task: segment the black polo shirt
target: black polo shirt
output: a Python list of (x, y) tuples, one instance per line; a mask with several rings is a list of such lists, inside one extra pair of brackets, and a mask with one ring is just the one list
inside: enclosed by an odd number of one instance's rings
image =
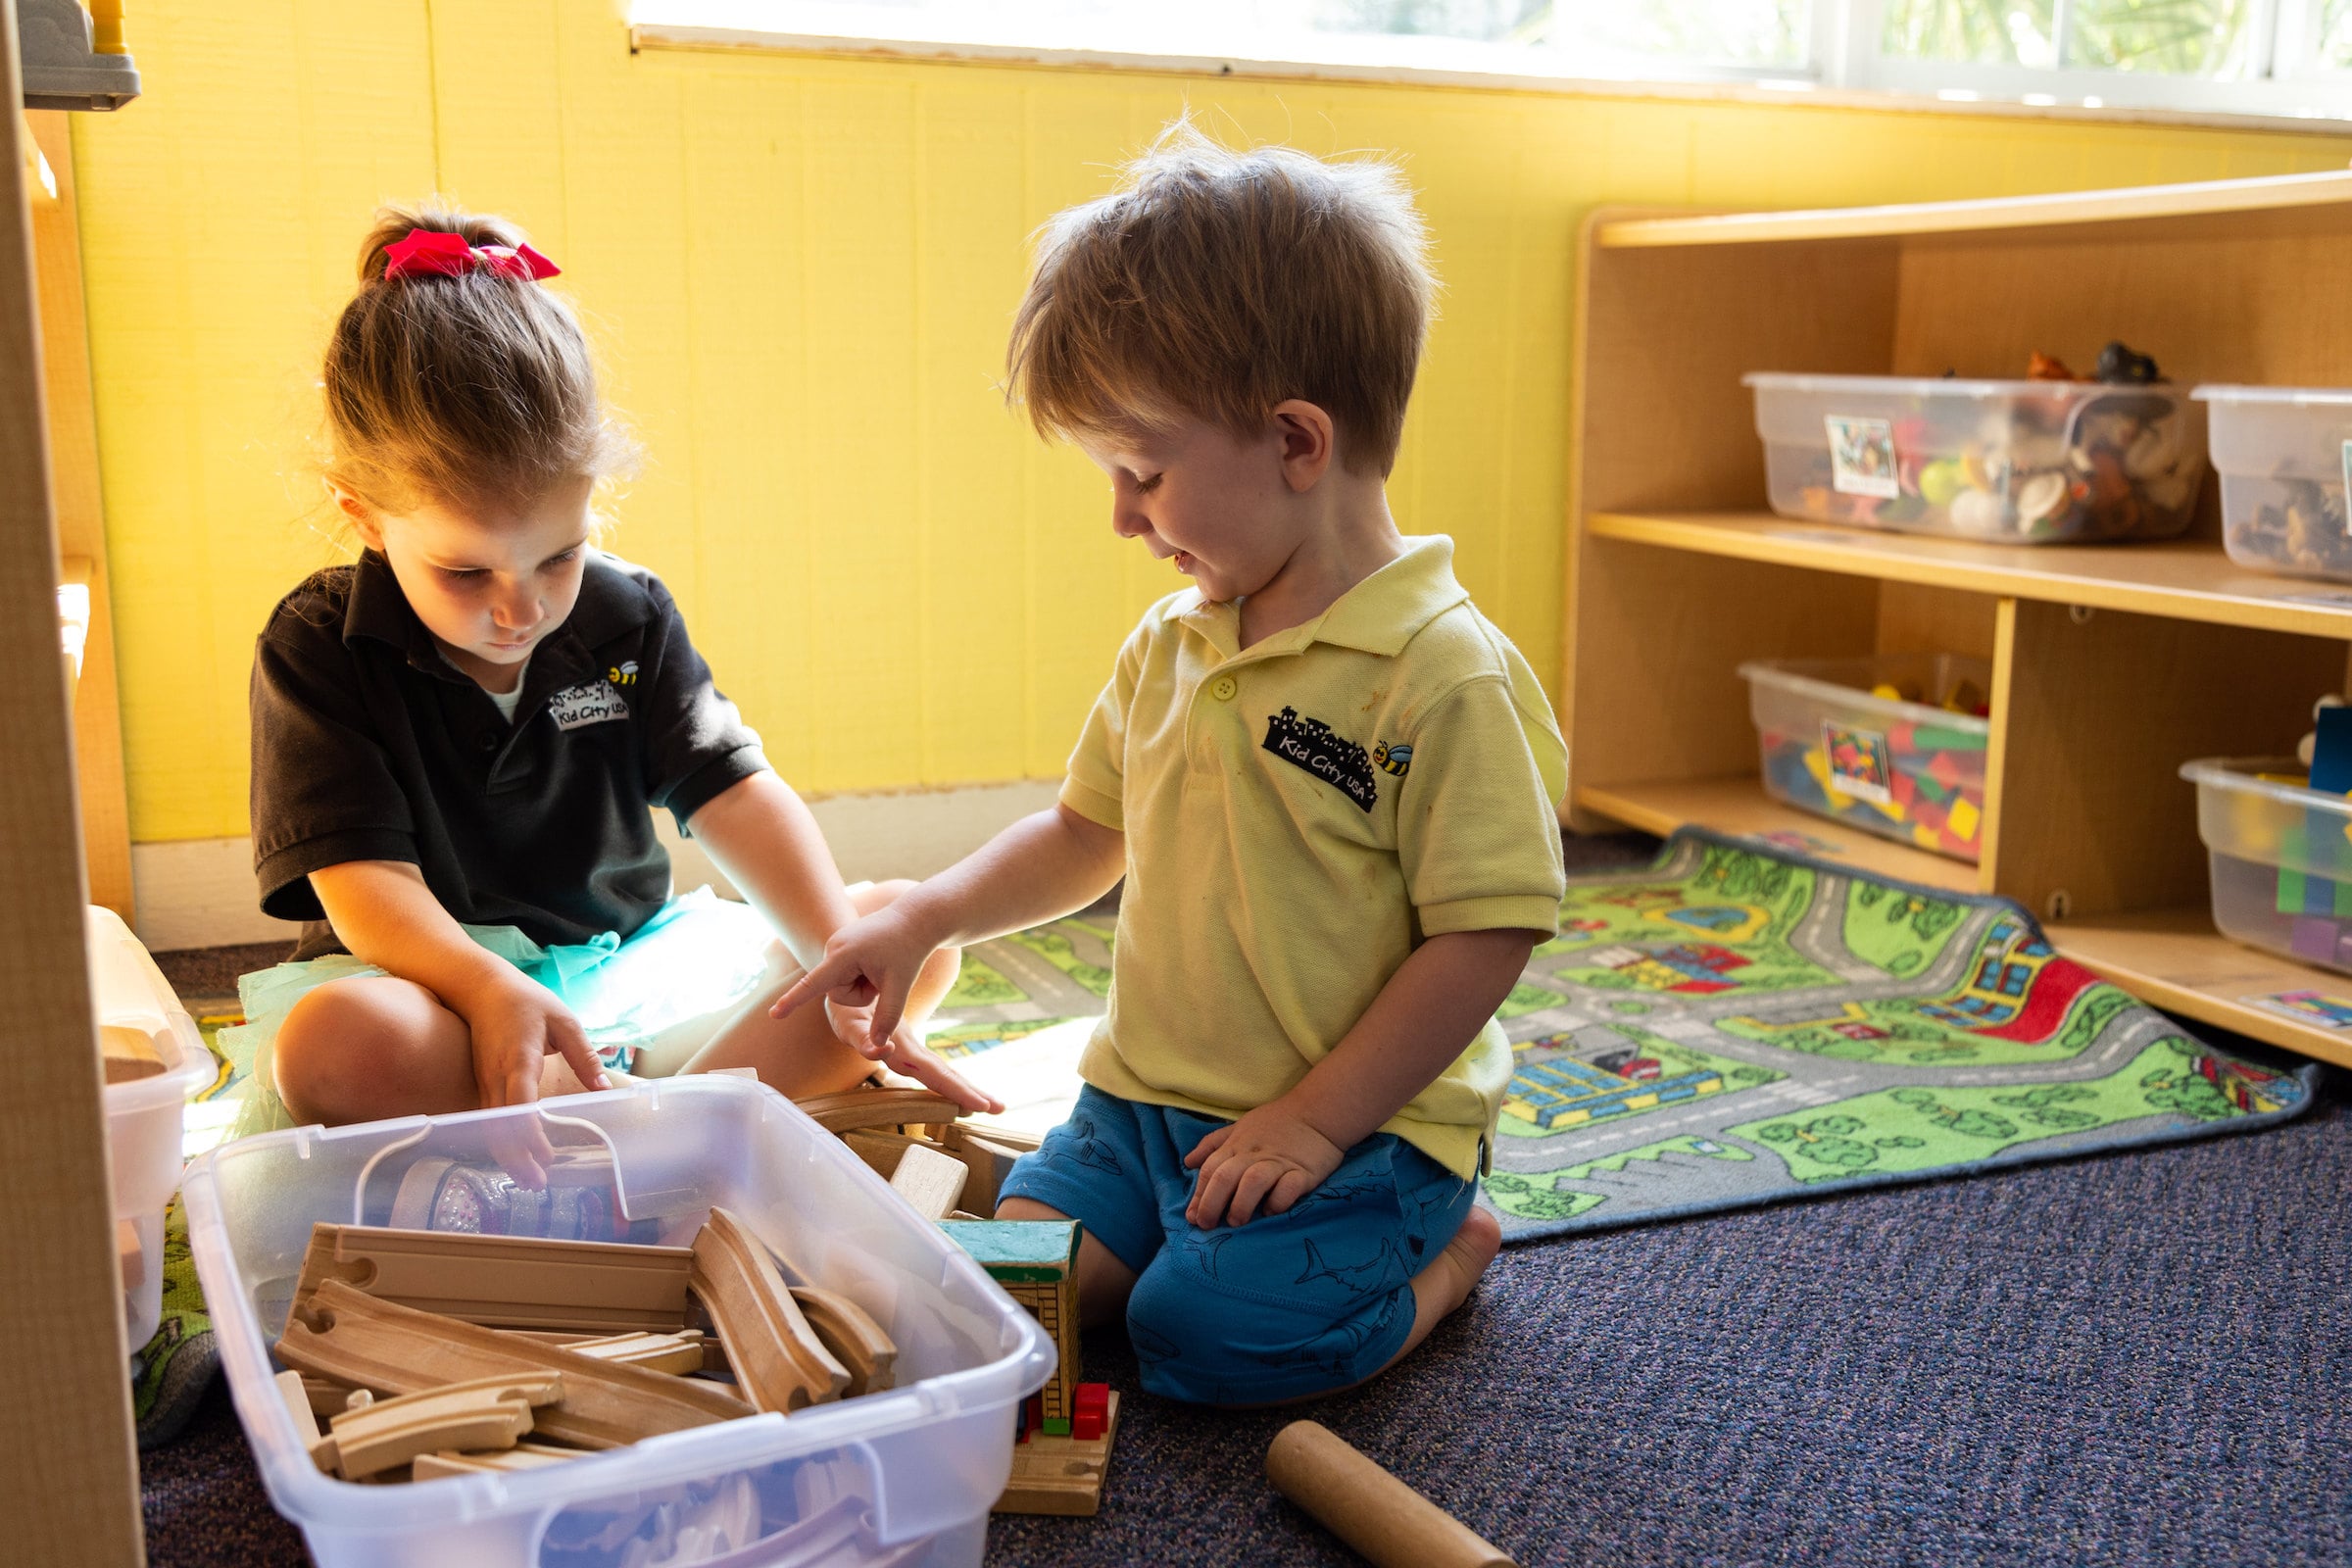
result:
[[(541, 945), (584, 942), (610, 930), (626, 938), (662, 907), (670, 891), (670, 861), (654, 831), (649, 806), (671, 809), (682, 828), (700, 806), (766, 765), (758, 737), (716, 689), (668, 592), (651, 571), (591, 552), (572, 613), (532, 651), (512, 725), (481, 687), (445, 660), (380, 554), (368, 552), (358, 564), (319, 571), (281, 601), (258, 642), (252, 685), (252, 822), (263, 911), (283, 920), (324, 920), (308, 873), (353, 859), (414, 862), (443, 908), (462, 923), (514, 926)], [(300, 957), (340, 948), (323, 924), (305, 936)]]

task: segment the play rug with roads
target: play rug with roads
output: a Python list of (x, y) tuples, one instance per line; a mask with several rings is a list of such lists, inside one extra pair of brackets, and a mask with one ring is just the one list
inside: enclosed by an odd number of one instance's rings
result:
[[(2318, 1068), (2278, 1072), (2205, 1047), (2171, 1020), (2055, 953), (2014, 903), (1898, 884), (1782, 847), (1684, 829), (1648, 867), (1571, 879), (1558, 937), (1538, 949), (1500, 1014), (1516, 1057), (1485, 1191), (1510, 1242), (2255, 1128), (2289, 1119), (2312, 1103)], [(1107, 990), (1113, 918), (1082, 916), (974, 949), (932, 1041), (1012, 1104), (1007, 1119), (1044, 1130), (1076, 1094), (1073, 1061)]]

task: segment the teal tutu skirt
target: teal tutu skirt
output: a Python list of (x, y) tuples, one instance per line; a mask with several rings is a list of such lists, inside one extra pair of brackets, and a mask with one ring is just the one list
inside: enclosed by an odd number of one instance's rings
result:
[[(610, 931), (588, 943), (542, 947), (513, 926), (463, 926), (471, 939), (555, 994), (573, 1012), (608, 1067), (656, 1077), (673, 1071), (762, 990), (776, 988), (798, 968), (764, 920), (747, 905), (720, 899), (706, 886), (674, 899), (625, 942)], [(220, 1043), (236, 1056), (252, 1050), (251, 1082), (232, 1136), (241, 1137), (294, 1124), (274, 1089), (272, 1044), (287, 1013), (305, 994), (336, 979), (381, 976), (387, 971), (343, 953), (245, 974), (238, 983), (246, 1023), (221, 1032)]]

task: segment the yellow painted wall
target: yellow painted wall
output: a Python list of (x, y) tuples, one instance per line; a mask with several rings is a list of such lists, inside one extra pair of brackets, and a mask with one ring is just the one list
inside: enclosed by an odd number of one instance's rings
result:
[(304, 466), (318, 353), (374, 203), (436, 189), (522, 221), (585, 306), (651, 460), (624, 502), (616, 548), (666, 576), (718, 673), (798, 785), (824, 792), (1054, 776), (1123, 631), (1176, 578), (1107, 531), (1101, 479), (1081, 458), (1037, 444), (994, 390), (1030, 229), (1057, 207), (1101, 192), (1113, 165), (1187, 101), (1232, 135), (1400, 153), (1434, 226), (1446, 292), (1392, 494), (1406, 528), (1454, 534), (1464, 582), (1547, 677), (1558, 666), (1573, 236), (1594, 203), (1785, 207), (1975, 196), (2343, 168), (2352, 139), (1846, 110), (746, 55), (630, 52), (612, 0), (147, 0), (133, 14), (145, 97), (125, 113), (74, 120), (134, 836), (147, 842), (246, 831), (246, 685), (252, 638), (277, 595), (329, 555)]

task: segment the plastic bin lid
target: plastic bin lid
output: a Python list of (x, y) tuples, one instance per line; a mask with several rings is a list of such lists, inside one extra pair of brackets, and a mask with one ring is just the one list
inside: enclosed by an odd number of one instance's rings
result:
[(2302, 388), (2217, 384), (2205, 384), (2195, 387), (2189, 394), (2193, 400), (2210, 401), (2281, 404), (2300, 406), (2352, 406), (2352, 388)]
[(1914, 396), (1954, 396), (1974, 398), (2036, 398), (2052, 400), (2126, 392), (2178, 392), (2178, 388), (2161, 382), (2150, 386), (2090, 382), (2022, 379), (1972, 379), (1953, 377), (1900, 377), (1846, 374), (1819, 374), (1754, 371), (1741, 376), (1742, 384), (1763, 391), (1789, 391), (1801, 393), (1846, 393)]
[(85, 909), (94, 1011), (99, 1025), (132, 1028), (150, 1038), (167, 1064), (164, 1073), (105, 1086), (102, 1098), (110, 1115), (119, 1116), (185, 1099), (213, 1078), (216, 1067), (195, 1027), (143, 946), (111, 909), (92, 905)]
[(2303, 786), (2285, 784), (2255, 775), (2267, 772), (2301, 771), (2301, 764), (2293, 759), (2216, 759), (2193, 760), (2180, 765), (2178, 776), (2196, 784), (2267, 797), (2279, 804), (2300, 808), (2315, 808), (2352, 817), (2352, 799)]

